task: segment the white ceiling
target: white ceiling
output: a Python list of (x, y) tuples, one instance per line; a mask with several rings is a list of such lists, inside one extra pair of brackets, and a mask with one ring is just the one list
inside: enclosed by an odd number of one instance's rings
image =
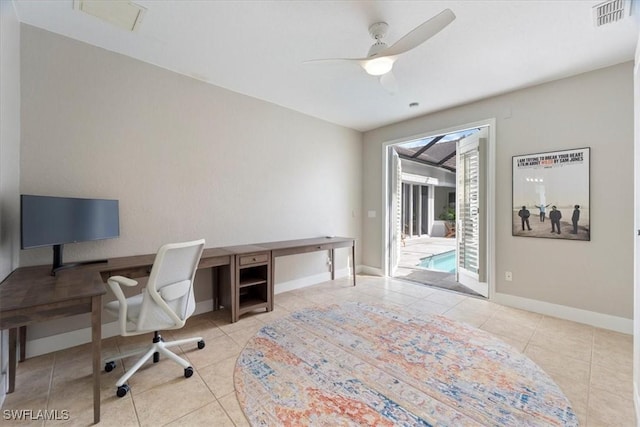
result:
[[(20, 21), (202, 80), (227, 89), (271, 102), (330, 122), (363, 131), (475, 100), (633, 59), (638, 33), (636, 19), (630, 18), (598, 28), (593, 25), (592, 7), (602, 1), (553, 0), (486, 1), (482, 0), (450, 1), (183, 1), (137, 0), (147, 11), (137, 32), (128, 32), (94, 17), (73, 9), (71, 0), (13, 0)], [(394, 96), (385, 91), (376, 79), (354, 64), (303, 64), (304, 60), (339, 57), (364, 57), (373, 41), (368, 34), (369, 24), (384, 20), (391, 26), (385, 40), (390, 45), (411, 30), (445, 8), (450, 8), (458, 17), (448, 27), (425, 43), (401, 56), (395, 63), (394, 72), (400, 89)], [(419, 102), (419, 107), (409, 108), (410, 102)]]

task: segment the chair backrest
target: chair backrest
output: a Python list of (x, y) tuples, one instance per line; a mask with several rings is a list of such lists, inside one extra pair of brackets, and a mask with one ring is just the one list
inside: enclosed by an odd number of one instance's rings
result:
[(204, 248), (204, 239), (189, 242), (165, 244), (158, 251), (148, 280), (136, 326), (136, 330), (163, 330), (181, 328), (187, 319), (195, 311), (195, 300), (193, 290), (193, 282), (197, 267)]

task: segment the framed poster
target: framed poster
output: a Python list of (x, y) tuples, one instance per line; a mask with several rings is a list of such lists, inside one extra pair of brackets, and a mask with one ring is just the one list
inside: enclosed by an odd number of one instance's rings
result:
[(575, 149), (513, 156), (512, 167), (512, 235), (530, 237), (590, 241), (590, 148)]

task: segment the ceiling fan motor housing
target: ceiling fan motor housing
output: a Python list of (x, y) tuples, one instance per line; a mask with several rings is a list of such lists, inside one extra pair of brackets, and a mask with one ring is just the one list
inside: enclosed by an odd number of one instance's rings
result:
[(383, 50), (387, 48), (387, 44), (379, 40), (377, 40), (370, 48), (367, 55), (369, 57), (373, 56), (377, 54)]
[(388, 28), (388, 24), (385, 22), (378, 22), (373, 24), (369, 28), (369, 33), (376, 41), (370, 48), (367, 55), (369, 57), (373, 56), (377, 54), (388, 47), (387, 44), (382, 41), (382, 38), (387, 34)]
[(370, 36), (377, 40), (378, 40), (385, 37), (387, 33), (388, 29), (388, 24), (385, 22), (378, 22), (371, 25), (370, 24), (369, 30)]

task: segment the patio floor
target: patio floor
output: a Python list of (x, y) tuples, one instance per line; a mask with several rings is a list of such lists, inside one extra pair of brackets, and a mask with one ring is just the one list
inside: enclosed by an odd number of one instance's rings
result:
[(401, 253), (399, 262), (399, 266), (394, 275), (395, 278), (403, 279), (425, 284), (431, 286), (447, 289), (470, 295), (479, 296), (479, 294), (467, 287), (455, 281), (455, 274), (439, 271), (427, 269), (418, 265), (423, 258), (454, 250), (456, 249), (456, 242), (455, 238), (434, 237), (415, 237), (405, 239), (405, 245), (401, 247)]

